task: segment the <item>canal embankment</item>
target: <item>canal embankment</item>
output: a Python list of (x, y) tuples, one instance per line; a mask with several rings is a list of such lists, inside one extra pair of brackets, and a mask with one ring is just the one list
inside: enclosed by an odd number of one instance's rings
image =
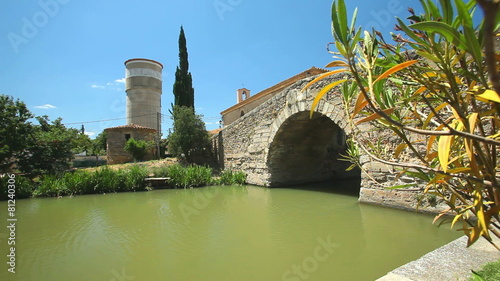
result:
[[(426, 254), (420, 258), (399, 267), (391, 271), (386, 275), (375, 281), (433, 281), (437, 280), (444, 281), (463, 281), (468, 280), (471, 276), (471, 270), (478, 271), (484, 264), (495, 261), (500, 260), (500, 252), (484, 239), (480, 239), (474, 244), (467, 248), (467, 237), (463, 236), (437, 249)], [(493, 239), (496, 244), (500, 243), (500, 239), (494, 237)]]

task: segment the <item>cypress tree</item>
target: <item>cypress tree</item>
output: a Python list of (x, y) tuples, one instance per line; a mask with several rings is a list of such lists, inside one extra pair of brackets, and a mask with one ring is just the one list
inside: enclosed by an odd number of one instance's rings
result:
[(175, 106), (184, 106), (189, 107), (194, 109), (194, 89), (192, 86), (192, 77), (189, 71), (188, 54), (186, 44), (186, 40), (184, 32), (182, 25), (181, 28), (179, 38), (179, 65), (176, 70), (175, 77), (175, 81), (173, 87), (173, 91), (175, 99), (174, 102)]

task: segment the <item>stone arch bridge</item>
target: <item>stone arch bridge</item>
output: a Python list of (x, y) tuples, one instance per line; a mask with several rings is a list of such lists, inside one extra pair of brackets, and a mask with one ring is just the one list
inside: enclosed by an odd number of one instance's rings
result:
[[(359, 197), (360, 202), (414, 211), (419, 203), (418, 195), (424, 187), (412, 179), (396, 176), (399, 172), (388, 166), (372, 160), (366, 155), (361, 154), (359, 159), (363, 169), (363, 174), (358, 168), (348, 172), (344, 171), (351, 163), (338, 160), (346, 148), (346, 140), (351, 133), (351, 129), (347, 123), (341, 97), (335, 94), (330, 94), (320, 102), (313, 117), (309, 118), (309, 112), (315, 96), (326, 85), (340, 79), (345, 79), (340, 75), (334, 75), (317, 83), (307, 90), (301, 93), (302, 88), (315, 77), (310, 77), (299, 80), (224, 128), (214, 140), (214, 148), (220, 164), (224, 169), (243, 170), (248, 176), (246, 181), (250, 184), (270, 187), (295, 185), (336, 179), (361, 178)], [(423, 204), (418, 208), (418, 212), (439, 212), (443, 206)], [(388, 189), (388, 187), (409, 183), (414, 183), (416, 187), (401, 189)], [(370, 126), (364, 129), (371, 130)]]
[(243, 170), (248, 176), (247, 183), (263, 186), (278, 186), (317, 182), (333, 179), (359, 177), (359, 171), (345, 172), (350, 163), (338, 160), (339, 156), (346, 150), (346, 137), (351, 133), (346, 120), (341, 97), (333, 94), (320, 102), (315, 114), (310, 119), (309, 112), (315, 96), (327, 83), (331, 82), (333, 78), (318, 82), (311, 88), (302, 92), (301, 89), (315, 77), (310, 77), (298, 81), (285, 89), (226, 127), (219, 133), (215, 146), (221, 166), (225, 169)]

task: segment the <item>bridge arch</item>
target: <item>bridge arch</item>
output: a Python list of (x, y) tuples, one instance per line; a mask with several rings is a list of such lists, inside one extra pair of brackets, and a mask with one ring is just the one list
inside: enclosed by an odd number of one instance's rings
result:
[(346, 135), (350, 133), (344, 118), (344, 110), (333, 103), (326, 101), (321, 102), (316, 112), (310, 117), (311, 98), (307, 98), (307, 93), (298, 93), (288, 97), (286, 107), (275, 120), (271, 126), (270, 142), (267, 157), (267, 164), (269, 175), (268, 186), (277, 186), (308, 183), (347, 177), (345, 170), (350, 164), (346, 162), (338, 160), (341, 153), (345, 153), (346, 145)]

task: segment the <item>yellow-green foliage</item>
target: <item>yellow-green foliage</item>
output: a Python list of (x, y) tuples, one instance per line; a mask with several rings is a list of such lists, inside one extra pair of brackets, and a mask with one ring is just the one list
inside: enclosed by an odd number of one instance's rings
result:
[[(343, 98), (346, 114), (353, 129), (353, 137), (361, 153), (368, 155), (374, 160), (397, 167), (410, 175), (427, 181), (426, 192), (430, 192), (446, 202), (456, 215), (452, 223), (462, 222), (464, 233), (469, 236), (469, 246), (482, 236), (489, 240), (492, 234), (500, 236), (499, 229), (500, 193), (498, 151), (500, 144), (500, 100), (499, 55), (495, 54), (494, 38), (498, 23), (499, 2), (482, 0), (465, 2), (461, 0), (443, 1), (421, 0), (424, 14), (418, 15), (409, 8), (411, 25), (399, 19), (392, 42), (388, 42), (379, 31), (364, 31), (356, 25), (356, 11), (352, 19), (348, 20), (344, 0), (337, 0), (332, 5), (332, 27), (335, 40), (334, 61), (327, 65), (336, 69), (319, 77), (317, 81), (336, 73), (347, 73), (352, 79), (325, 87), (326, 91), (336, 91)], [(375, 145), (372, 135), (373, 130), (386, 137), (384, 146)], [(478, 5), (486, 14), (483, 21), (476, 23), (473, 19)], [(318, 95), (313, 104), (317, 104), (324, 95)]]

